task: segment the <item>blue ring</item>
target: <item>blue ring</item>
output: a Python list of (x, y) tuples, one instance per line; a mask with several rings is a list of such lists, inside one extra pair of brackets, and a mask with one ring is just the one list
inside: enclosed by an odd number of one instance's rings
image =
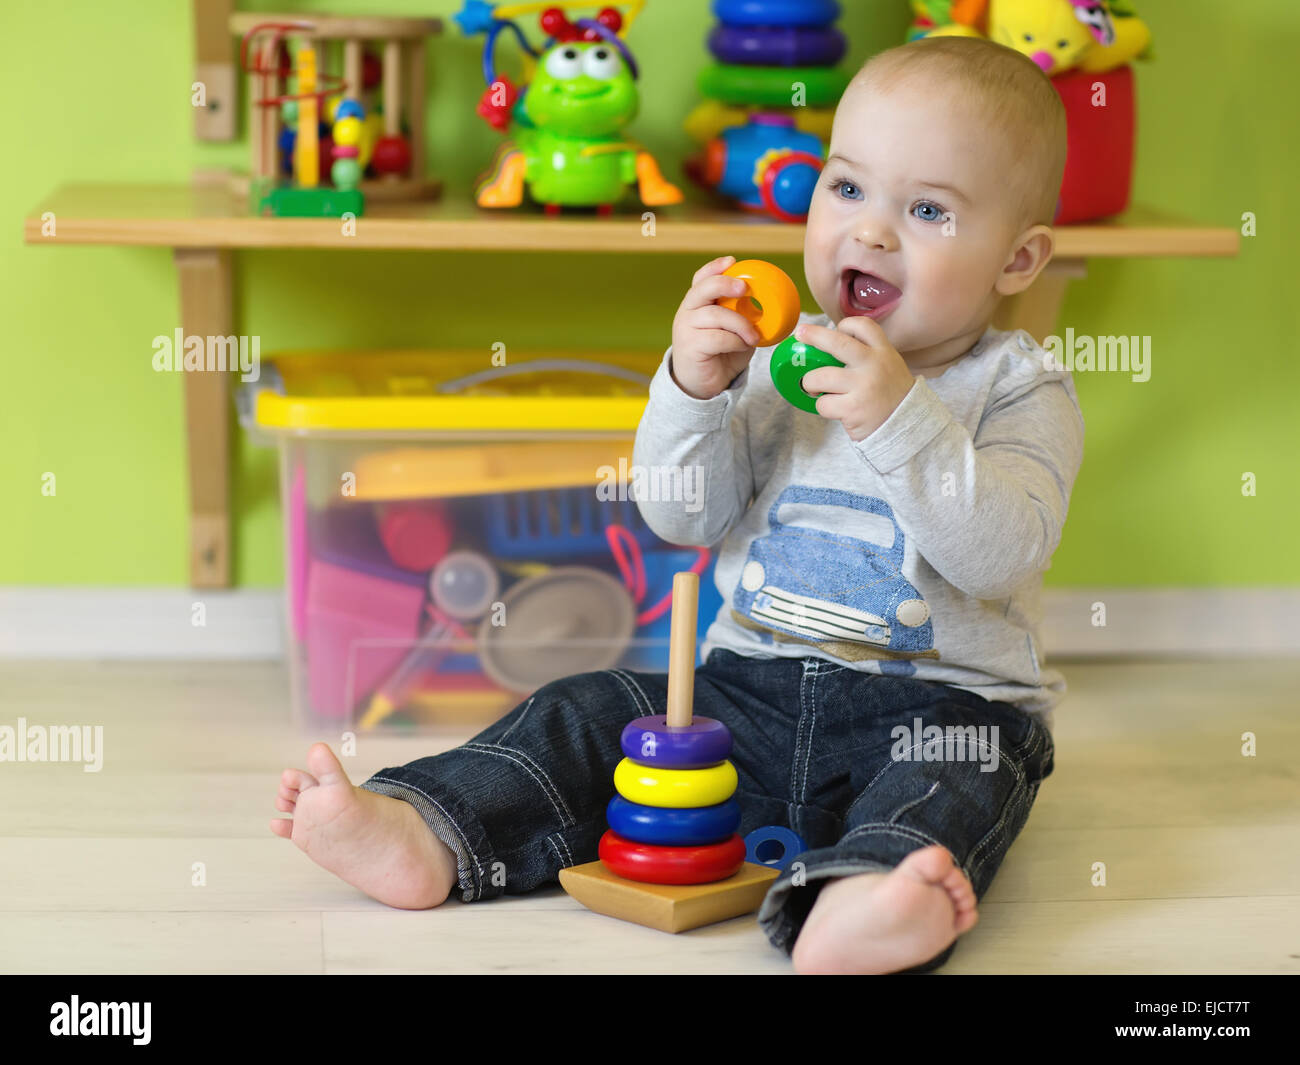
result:
[[(746, 861), (785, 872), (799, 854), (807, 849), (806, 844), (797, 834), (782, 826), (768, 825), (756, 829), (745, 836), (746, 852)], [(784, 850), (780, 858), (773, 861), (763, 861), (758, 856), (759, 847), (768, 842), (776, 842), (781, 844)]]
[(736, 833), (741, 821), (740, 807), (734, 797), (713, 806), (689, 808), (660, 808), (634, 803), (616, 794), (608, 804), (606, 814), (608, 825), (616, 833), (636, 842), (654, 845), (706, 845), (724, 841)]
[(847, 40), (836, 27), (745, 26), (719, 22), (709, 34), (708, 46), (712, 55), (723, 63), (747, 65), (800, 66), (833, 66), (840, 62), (847, 50)]
[(666, 714), (640, 717), (628, 723), (621, 734), (620, 743), (623, 754), (631, 760), (643, 765), (676, 769), (696, 769), (715, 765), (725, 760), (732, 751), (732, 737), (725, 725), (715, 719), (695, 715), (690, 726), (668, 728)]
[(830, 24), (840, 17), (841, 9), (837, 0), (713, 0), (712, 9), (714, 15), (718, 20), (735, 25), (766, 25), (817, 26)]

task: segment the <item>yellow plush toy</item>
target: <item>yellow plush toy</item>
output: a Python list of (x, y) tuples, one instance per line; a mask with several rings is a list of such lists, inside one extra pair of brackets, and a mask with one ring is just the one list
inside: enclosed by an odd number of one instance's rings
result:
[(924, 36), (984, 36), (1026, 54), (1051, 77), (1075, 68), (1098, 74), (1123, 66), (1147, 51), (1152, 38), (1148, 26), (1121, 0), (913, 0), (915, 19), (908, 39)]
[(1132, 61), (1147, 49), (1151, 41), (1150, 28), (1137, 16), (1116, 17), (1105, 0), (990, 0), (988, 19), (988, 38), (1025, 54), (1051, 76), (1076, 68), (1093, 73), (1109, 71)]

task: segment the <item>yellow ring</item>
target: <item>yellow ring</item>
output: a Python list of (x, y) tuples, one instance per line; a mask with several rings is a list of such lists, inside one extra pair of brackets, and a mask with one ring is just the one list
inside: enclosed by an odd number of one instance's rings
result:
[(738, 776), (734, 765), (729, 761), (710, 767), (698, 769), (670, 769), (645, 766), (625, 757), (617, 765), (614, 774), (614, 782), (617, 792), (628, 801), (644, 805), (665, 808), (691, 808), (715, 805), (729, 799), (737, 788)]

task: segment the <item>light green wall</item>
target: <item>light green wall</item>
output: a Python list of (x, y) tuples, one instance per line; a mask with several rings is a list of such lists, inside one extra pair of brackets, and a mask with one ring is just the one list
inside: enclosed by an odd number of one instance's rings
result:
[[(1087, 334), (1147, 334), (1153, 336), (1152, 380), (1136, 385), (1122, 375), (1075, 375), (1088, 427), (1086, 458), (1048, 584), (1292, 584), (1300, 582), (1300, 553), (1278, 549), (1295, 541), (1300, 372), (1294, 347), (1300, 328), (1295, 282), (1297, 129), (1294, 70), (1300, 51), (1300, 9), (1290, 0), (1146, 0), (1138, 6), (1155, 30), (1158, 58), (1141, 69), (1136, 200), (1212, 224), (1237, 225), (1244, 210), (1258, 214), (1258, 233), (1235, 260), (1097, 262), (1068, 298), (1061, 324)], [(182, 182), (195, 168), (245, 164), (246, 146), (201, 144), (192, 137), (190, 4), (175, 0), (9, 4), (4, 18), (10, 47), (0, 70), (9, 134), (2, 185), (8, 220), (0, 235), (0, 304), (7, 330), (0, 426), (0, 584), (185, 584), (188, 572), (181, 380), (150, 370), (151, 338), (178, 325), (176, 278), (166, 249), (25, 246), (20, 219), (57, 185), (74, 180)], [(262, 350), (308, 345), (540, 344), (666, 346), (673, 310), (701, 256), (252, 253), (237, 256), (237, 329), (262, 335)], [(653, 0), (631, 40), (645, 69), (643, 113), (634, 130), (673, 174), (686, 145), (677, 123), (696, 100), (692, 84), (710, 19), (706, 0)], [(474, 115), (479, 47), (453, 28), (431, 51), (429, 141), (434, 166), (459, 195), (490, 153), (497, 136)], [(235, 576), (240, 585), (275, 585), (282, 576), (273, 456), (239, 439), (235, 485)], [(843, 26), (853, 35), (855, 60), (902, 39), (904, 0), (846, 0)], [(452, 14), (459, 0), (351, 0), (340, 4), (246, 4), (264, 10)], [(1242, 471), (1258, 475), (1258, 497), (1241, 497)], [(57, 474), (57, 496), (41, 496), (41, 474)], [(567, 304), (582, 322), (551, 311)]]

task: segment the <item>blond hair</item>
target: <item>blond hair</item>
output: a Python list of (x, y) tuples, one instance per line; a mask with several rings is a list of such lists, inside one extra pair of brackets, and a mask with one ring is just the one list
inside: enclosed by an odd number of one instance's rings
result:
[(949, 88), (953, 104), (974, 107), (976, 114), (1001, 136), (1008, 160), (1007, 177), (1013, 196), (1012, 208), (1022, 225), (1053, 224), (1064, 171), (1067, 145), (1066, 114), (1061, 100), (1046, 74), (1032, 60), (1015, 50), (982, 38), (942, 36), (922, 39), (881, 52), (869, 59), (852, 79), (855, 86), (886, 91), (906, 84), (919, 85), (931, 90)]

